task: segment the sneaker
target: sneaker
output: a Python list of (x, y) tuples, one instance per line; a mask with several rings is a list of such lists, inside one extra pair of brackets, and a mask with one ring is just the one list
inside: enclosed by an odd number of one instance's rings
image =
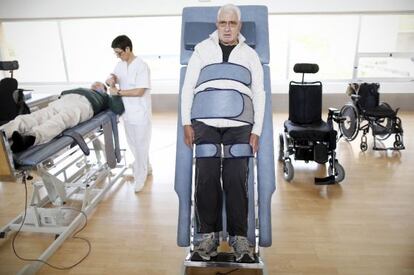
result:
[(147, 176), (151, 176), (153, 173), (152, 165), (150, 164), (149, 163), (147, 170)]
[(192, 257), (193, 260), (203, 260), (208, 261), (213, 257), (217, 256), (217, 249), (219, 245), (219, 241), (218, 240), (215, 236), (214, 232), (211, 233), (203, 234), (203, 238), (200, 243), (196, 246), (195, 247)]
[(237, 262), (251, 263), (255, 261), (255, 260), (252, 249), (247, 238), (243, 236), (234, 236), (232, 241), (231, 244), (232, 248), (233, 248), (236, 261)]
[(134, 188), (135, 193), (136, 193), (140, 192), (143, 188), (144, 187), (144, 183), (140, 183), (140, 184), (136, 182), (135, 181)]

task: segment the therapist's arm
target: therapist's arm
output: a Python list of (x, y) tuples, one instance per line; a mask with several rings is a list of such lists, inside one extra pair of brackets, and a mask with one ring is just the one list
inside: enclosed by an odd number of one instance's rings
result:
[(117, 95), (127, 97), (141, 97), (145, 94), (146, 88), (137, 88), (125, 90), (119, 90), (115, 87), (111, 87), (109, 90), (110, 94), (113, 95)]

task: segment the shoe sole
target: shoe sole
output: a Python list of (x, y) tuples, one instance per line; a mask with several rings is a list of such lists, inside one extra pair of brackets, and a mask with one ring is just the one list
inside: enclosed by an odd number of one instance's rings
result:
[(192, 257), (191, 255), (191, 260), (194, 261), (210, 261), (211, 259), (211, 257), (215, 257), (219, 254), (216, 252), (214, 252), (208, 256), (201, 255), (197, 252), (193, 252)]
[(256, 260), (249, 255), (245, 253), (243, 255), (237, 258), (236, 257), (236, 262), (245, 263), (254, 263), (255, 261)]

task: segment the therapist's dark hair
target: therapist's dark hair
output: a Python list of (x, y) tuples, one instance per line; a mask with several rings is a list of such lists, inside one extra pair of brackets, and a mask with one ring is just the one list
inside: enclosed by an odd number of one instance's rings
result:
[(121, 36), (117, 36), (112, 42), (111, 46), (113, 49), (117, 48), (121, 49), (125, 51), (128, 46), (132, 52), (133, 47), (132, 44), (132, 40), (131, 42), (130, 38), (125, 35), (119, 35)]

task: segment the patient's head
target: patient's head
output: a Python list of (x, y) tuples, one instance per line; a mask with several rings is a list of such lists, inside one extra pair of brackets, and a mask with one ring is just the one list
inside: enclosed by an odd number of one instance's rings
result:
[(237, 6), (230, 4), (221, 7), (218, 12), (216, 25), (217, 27), (219, 39), (222, 44), (227, 45), (236, 45), (238, 42), (238, 36), (240, 32), (241, 28), (241, 15), (240, 10)]
[(104, 83), (98, 81), (94, 82), (91, 86), (91, 89), (99, 92), (105, 93), (107, 90), (107, 89)]

